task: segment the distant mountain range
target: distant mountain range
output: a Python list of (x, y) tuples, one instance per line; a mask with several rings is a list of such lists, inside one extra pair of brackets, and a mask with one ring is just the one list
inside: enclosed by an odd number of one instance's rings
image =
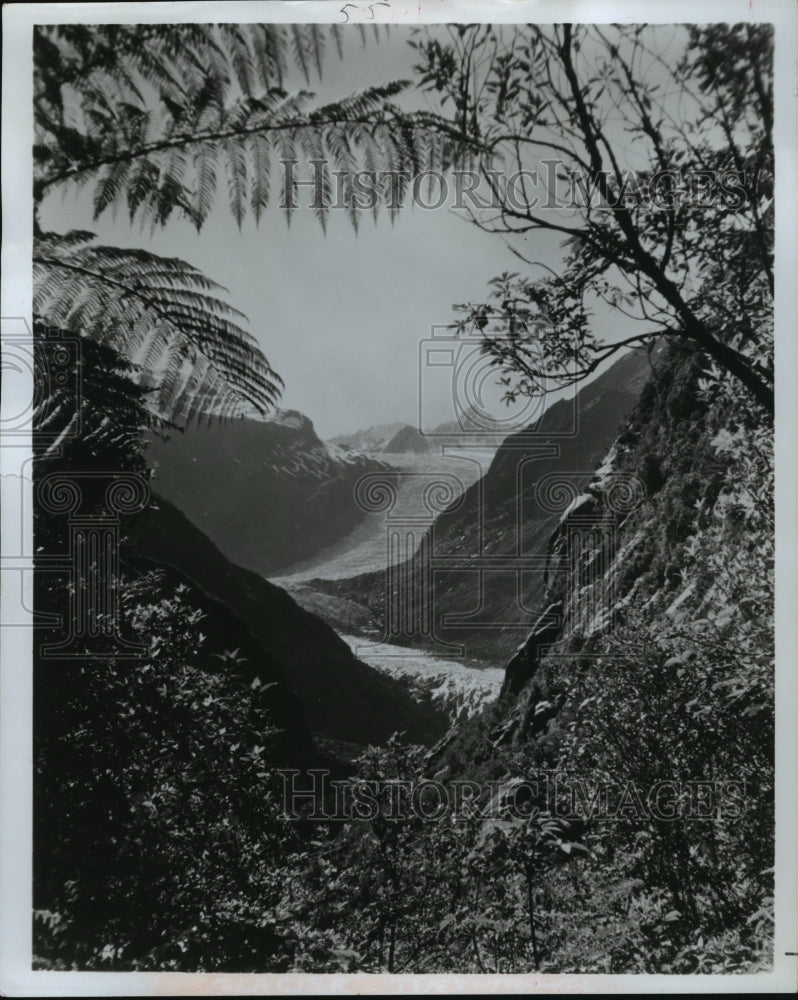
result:
[(323, 443), (316, 434), (312, 422), (298, 411), (284, 410), (265, 420), (244, 419), (195, 427), (173, 435), (166, 442), (153, 438), (148, 445), (148, 458), (155, 467), (155, 489), (179, 508), (197, 526), (205, 532), (222, 553), (237, 564), (268, 576), (310, 555), (349, 532), (363, 516), (354, 499), (354, 485), (363, 474), (385, 468), (385, 464), (358, 452)]
[(397, 423), (375, 425), (364, 430), (331, 438), (329, 443), (337, 447), (366, 454), (433, 453), (439, 451), (442, 445), (477, 446), (498, 445), (508, 432), (501, 431), (502, 423), (495, 421), (486, 413), (479, 413), (469, 406), (459, 414), (458, 419), (444, 422), (430, 429), (419, 429), (416, 425)]
[(381, 451), (388, 442), (393, 438), (395, 434), (408, 425), (399, 422), (374, 425), (364, 430), (359, 430), (353, 433), (339, 435), (330, 439), (330, 444), (365, 453)]
[(405, 425), (399, 429), (382, 450), (384, 454), (414, 453), (418, 454), (430, 452), (433, 448), (428, 439), (423, 436), (417, 429), (409, 425)]
[(370, 454), (381, 453), (388, 454), (411, 453), (419, 454), (434, 451), (434, 439), (426, 437), (413, 425), (399, 423), (379, 425), (347, 435), (341, 435), (330, 440), (330, 444), (343, 449), (348, 453), (359, 453)]

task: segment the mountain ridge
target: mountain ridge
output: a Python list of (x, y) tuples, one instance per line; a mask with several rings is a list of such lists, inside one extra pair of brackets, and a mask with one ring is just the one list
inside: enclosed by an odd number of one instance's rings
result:
[[(562, 512), (541, 506), (551, 502), (541, 487), (562, 479), (561, 488), (575, 495), (588, 482), (615, 439), (620, 422), (633, 408), (650, 374), (652, 353), (643, 348), (626, 352), (610, 368), (581, 389), (574, 399), (554, 402), (535, 423), (507, 437), (497, 449), (484, 476), (436, 520), (428, 535), (432, 556), (454, 557), (459, 561), (457, 569), (436, 569), (431, 579), (417, 554), (406, 563), (409, 617), (420, 623), (424, 606), (434, 608), (435, 634), (445, 642), (465, 646), (466, 655), (503, 665), (528, 632), (543, 597), (543, 564), (549, 535)], [(366, 607), (372, 620), (384, 625), (386, 599), (399, 600), (397, 589), (385, 594), (385, 572), (378, 571), (343, 580), (311, 580), (303, 585)], [(506, 561), (511, 568), (482, 577), (478, 566), (479, 555)], [(432, 648), (419, 631), (392, 637), (389, 641)], [(444, 625), (445, 616), (461, 615), (470, 608), (477, 612), (473, 624)], [(524, 565), (524, 556), (533, 569), (520, 571), (511, 567)], [(522, 572), (520, 592), (516, 592), (517, 572)], [(464, 565), (464, 560), (476, 560), (473, 569)]]
[(246, 568), (236, 566), (171, 502), (157, 495), (150, 506), (131, 520), (126, 539), (129, 558), (174, 569), (239, 618), (281, 670), (287, 684), (298, 699), (311, 730), (329, 738), (360, 744), (384, 742), (394, 731), (403, 731), (408, 738), (424, 743), (436, 740), (446, 727), (445, 715), (419, 705), (399, 683), (358, 659), (343, 639), (326, 623), (297, 604), (286, 591)]
[(174, 504), (215, 543), (230, 560), (243, 567), (268, 576), (344, 536), (364, 516), (354, 499), (354, 485), (363, 474), (388, 467), (371, 457), (324, 444), (317, 435), (311, 420), (296, 410), (282, 410), (263, 420), (243, 419), (187, 429), (163, 441), (151, 435), (147, 448), (147, 459), (155, 469), (154, 485), (159, 494)]

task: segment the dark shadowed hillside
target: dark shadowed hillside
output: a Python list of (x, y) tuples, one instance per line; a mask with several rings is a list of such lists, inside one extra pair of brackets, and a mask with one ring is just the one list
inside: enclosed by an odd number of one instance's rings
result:
[(656, 372), (613, 443), (611, 453), (546, 539), (549, 566), (543, 603), (546, 609), (508, 665), (502, 697), (479, 717), (462, 723), (440, 755), (450, 773), (480, 780), (497, 777), (520, 762), (535, 772), (556, 772), (563, 788), (579, 789), (577, 816), (586, 859), (566, 876), (552, 864), (546, 872), (547, 891), (577, 908), (588, 898), (595, 918), (572, 934), (565, 925), (559, 930), (560, 964), (592, 959), (625, 968), (649, 959), (649, 942), (663, 942), (662, 925), (672, 924), (675, 936), (662, 953), (675, 968), (767, 968), (772, 960), (773, 894), (773, 568), (774, 540), (772, 432), (757, 409), (728, 383), (712, 393), (701, 393), (702, 360), (675, 345), (661, 355)]
[(296, 411), (281, 411), (269, 420), (244, 419), (195, 427), (173, 434), (168, 441), (151, 440), (147, 458), (155, 467), (155, 488), (207, 534), (226, 556), (242, 566), (267, 575), (308, 556), (350, 531), (362, 515), (353, 498), (354, 484), (363, 473), (383, 467), (370, 458), (324, 444), (315, 433), (311, 420)]
[[(354, 743), (381, 743), (396, 731), (405, 732), (406, 737), (426, 744), (435, 740), (447, 725), (445, 715), (415, 703), (402, 685), (357, 659), (348, 646), (325, 622), (299, 606), (284, 590), (227, 560), (211, 541), (168, 501), (159, 498), (134, 521), (129, 534), (129, 545), (136, 558), (175, 568), (210, 598), (221, 603), (242, 622), (267, 654), (272, 658), (300, 702), (310, 729), (327, 737)], [(233, 633), (229, 642), (239, 646), (239, 638)]]

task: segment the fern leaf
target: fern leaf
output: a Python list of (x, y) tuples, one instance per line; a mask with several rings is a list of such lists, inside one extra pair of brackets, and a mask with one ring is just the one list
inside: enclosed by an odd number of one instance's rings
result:
[(214, 293), (220, 287), (183, 260), (162, 257), (140, 250), (96, 246), (83, 233), (62, 238), (51, 234), (37, 242), (34, 254), (34, 311), (48, 324), (76, 331), (115, 348), (139, 368), (142, 382), (158, 387), (157, 402), (163, 416), (173, 419), (196, 419), (198, 412), (266, 412), (278, 401), (282, 384), (250, 334), (237, 322), (241, 315)]

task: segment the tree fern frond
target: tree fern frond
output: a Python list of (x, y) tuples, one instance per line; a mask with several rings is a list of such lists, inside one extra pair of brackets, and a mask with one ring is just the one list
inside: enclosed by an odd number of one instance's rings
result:
[[(324, 35), (318, 25), (309, 25), (314, 64), (318, 75), (321, 78), (326, 40)], [(340, 47), (339, 49), (339, 58), (340, 56)]]
[[(202, 409), (267, 412), (278, 400), (282, 384), (251, 335), (236, 322), (242, 315), (212, 293), (220, 287), (183, 260), (162, 257), (143, 251), (87, 244), (85, 233), (64, 239), (51, 234), (37, 241), (34, 254), (34, 310), (50, 325), (73, 329), (117, 349), (140, 367), (142, 380), (158, 386), (158, 401), (163, 413), (173, 419), (185, 419), (189, 413), (196, 415), (200, 397)], [(192, 379), (180, 378), (183, 384), (177, 399), (171, 395), (178, 374), (187, 362), (195, 373)]]
[(333, 39), (338, 57), (341, 59), (343, 58), (342, 35), (341, 29), (338, 24), (332, 24), (330, 27), (330, 33)]
[(240, 228), (247, 211), (247, 194), (248, 172), (247, 151), (242, 141), (227, 140), (224, 145), (227, 163), (227, 174), (230, 209), (238, 227)]
[[(34, 195), (37, 204), (51, 186), (96, 184), (92, 193), (95, 218), (123, 204), (130, 218), (154, 229), (183, 214), (199, 231), (211, 212), (224, 171), (230, 212), (240, 227), (249, 210), (259, 222), (273, 197), (270, 175), (273, 159), (320, 162), (321, 196), (313, 202), (321, 226), (326, 227), (335, 171), (343, 178), (350, 222), (357, 229), (359, 212), (352, 197), (351, 176), (359, 169), (391, 172), (378, 191), (381, 205), (395, 217), (413, 178), (432, 166), (444, 169), (475, 154), (449, 121), (427, 112), (408, 114), (393, 103), (408, 85), (396, 80), (320, 105), (309, 91), (285, 92), (287, 68), (292, 61), (307, 80), (321, 69), (329, 39), (342, 56), (342, 32), (318, 25), (45, 25), (35, 28), (35, 152)], [(114, 346), (141, 365), (140, 380), (158, 389), (153, 397), (164, 411), (181, 417), (268, 409), (279, 397), (280, 381), (213, 281), (184, 262), (133, 250), (96, 246), (88, 233), (38, 238), (34, 257), (36, 309), (49, 321)], [(284, 207), (289, 224), (295, 199), (289, 198)]]
[(255, 27), (255, 36), (253, 40), (254, 50), (260, 72), (261, 80), (269, 80), (276, 84), (281, 88), (287, 71), (285, 48), (281, 40), (281, 36), (272, 30), (272, 25), (262, 24)]
[(311, 33), (307, 31), (305, 25), (293, 24), (289, 26), (293, 54), (295, 62), (302, 72), (306, 82), (310, 82), (311, 67), (316, 64), (320, 74), (321, 70), (321, 63), (316, 61), (318, 52), (315, 46)]
[(261, 215), (268, 206), (270, 189), (271, 154), (270, 144), (264, 135), (257, 133), (252, 137), (253, 169), (251, 192), (251, 203), (256, 222), (260, 221)]
[[(272, 149), (276, 143), (283, 160), (325, 161), (321, 172), (328, 196), (331, 185), (330, 170), (350, 171), (356, 162), (352, 144), (363, 142), (363, 155), (384, 170), (402, 171), (413, 176), (430, 169), (450, 167), (458, 158), (458, 141), (447, 131), (440, 131), (427, 117), (419, 123), (413, 116), (402, 116), (392, 107), (380, 108), (381, 93), (366, 92), (304, 116), (282, 120), (282, 107), (275, 122), (259, 101), (238, 104), (230, 110), (216, 132), (178, 133), (138, 149), (120, 149), (110, 143), (105, 157), (90, 166), (69, 167), (66, 176), (82, 184), (91, 180), (93, 171), (99, 173), (98, 214), (119, 200), (126, 200), (129, 211), (143, 213), (154, 227), (163, 225), (175, 211), (182, 211), (199, 229), (205, 221), (216, 189), (216, 174), (205, 160), (213, 146), (224, 150), (227, 169), (228, 193), (232, 214), (239, 226), (245, 216), (254, 162), (253, 151), (257, 149), (262, 162), (263, 142), (255, 144), (252, 137), (261, 136)], [(146, 161), (159, 169), (159, 177), (153, 197), (144, 197), (141, 190), (147, 176), (146, 170), (123, 170), (120, 165), (127, 161)], [(260, 213), (265, 207), (266, 189), (261, 187), (257, 201)], [(129, 177), (133, 190), (125, 189), (124, 180)], [(195, 168), (189, 172), (186, 168), (190, 158)]]
[(195, 174), (193, 207), (196, 227), (198, 232), (211, 210), (217, 186), (216, 164), (218, 153), (218, 145), (211, 143), (199, 143), (194, 150), (194, 162)]
[[(200, 228), (207, 216), (215, 189), (210, 165), (196, 149), (201, 144), (222, 146), (234, 173), (228, 180), (228, 201), (238, 224), (248, 200), (258, 219), (266, 206), (267, 188), (260, 182), (253, 198), (254, 153), (262, 164), (265, 145), (248, 137), (263, 134), (272, 150), (280, 144), (279, 132), (288, 132), (287, 147), (297, 138), (309, 157), (309, 126), (317, 132), (316, 148), (326, 145), (337, 161), (332, 169), (347, 170), (351, 160), (335, 132), (326, 133), (337, 126), (349, 128), (351, 140), (369, 135), (357, 126), (383, 123), (402, 129), (402, 115), (391, 102), (408, 84), (395, 80), (311, 110), (309, 93), (286, 94), (282, 89), (287, 60), (292, 58), (306, 79), (321, 69), (330, 30), (318, 25), (152, 25), (37, 28), (37, 70), (48, 68), (49, 77), (60, 73), (78, 100), (80, 113), (69, 123), (75, 102), (64, 103), (45, 79), (37, 83), (37, 149), (41, 151), (36, 180), (37, 197), (51, 185), (71, 180), (80, 185), (96, 180), (100, 188), (95, 198), (98, 214), (124, 199), (129, 213), (157, 228), (178, 210)], [(146, 161), (159, 170), (157, 189), (149, 198), (144, 190), (151, 170), (139, 167), (126, 171), (119, 164), (125, 160)], [(441, 143), (441, 160), (451, 142), (443, 130), (443, 118), (434, 123), (429, 116), (419, 124)], [(400, 170), (421, 163), (425, 157), (401, 155)], [(148, 87), (157, 91), (159, 106), (153, 109), (142, 97)], [(185, 159), (174, 151), (183, 150), (196, 169), (184, 177)], [(366, 139), (365, 159), (375, 159), (372, 139)], [(233, 146), (237, 141), (247, 150), (246, 179), (242, 155)], [(382, 157), (384, 168), (398, 166), (388, 155)], [(340, 49), (340, 31), (331, 33), (336, 47)]]
[(256, 88), (256, 76), (257, 64), (251, 46), (251, 41), (248, 35), (246, 26), (226, 23), (218, 26), (220, 36), (226, 45), (238, 85), (244, 95), (248, 96), (252, 94)]

